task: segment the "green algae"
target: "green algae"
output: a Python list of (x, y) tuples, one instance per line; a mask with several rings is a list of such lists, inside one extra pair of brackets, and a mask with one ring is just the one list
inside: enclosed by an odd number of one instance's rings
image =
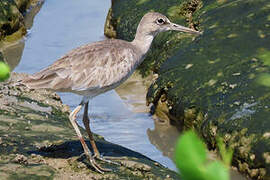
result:
[[(181, 104), (184, 109), (194, 106), (200, 111), (207, 115), (207, 119), (195, 126), (214, 147), (215, 145), (215, 139), (213, 138), (217, 133), (223, 136), (227, 133), (232, 133), (247, 129), (246, 135), (239, 135), (238, 141), (242, 141), (240, 137), (248, 137), (253, 134), (256, 138), (251, 139), (250, 148), (244, 147), (247, 155), (242, 157), (239, 149), (243, 149), (241, 143), (235, 146), (236, 150), (234, 157), (234, 165), (240, 167), (238, 160), (241, 159), (241, 163), (248, 162), (248, 166), (241, 166), (243, 172), (248, 174), (255, 178), (259, 179), (268, 177), (270, 173), (268, 166), (264, 161), (260, 161), (262, 154), (257, 152), (268, 152), (270, 149), (269, 143), (264, 142), (264, 146), (260, 146), (260, 151), (256, 146), (261, 140), (259, 137), (265, 132), (269, 131), (270, 126), (268, 105), (270, 100), (269, 95), (269, 37), (269, 31), (267, 17), (269, 10), (264, 8), (270, 3), (262, 0), (260, 1), (235, 1), (225, 2), (220, 6), (215, 6), (208, 1), (209, 8), (206, 3), (198, 12), (203, 14), (200, 17), (200, 27), (205, 32), (196, 42), (190, 42), (188, 46), (182, 48), (171, 58), (162, 65), (159, 71), (159, 77), (155, 83), (150, 87), (148, 94), (148, 101), (154, 102), (157, 92), (163, 91), (167, 86), (167, 82), (172, 82), (173, 86), (165, 92), (169, 101), (172, 106), (172, 111), (177, 114), (174, 104)], [(257, 169), (262, 167), (266, 168), (267, 174), (254, 173), (251, 169)], [(252, 154), (255, 154), (255, 159), (251, 160), (247, 157)], [(195, 118), (193, 123), (188, 124), (198, 124)]]
[(55, 173), (53, 169), (53, 168), (48, 167), (41, 165), (37, 165), (39, 166), (19, 166), (16, 172), (8, 171), (4, 173), (9, 174), (10, 174), (7, 179), (10, 180), (19, 180), (17, 179), (24, 180), (29, 180), (29, 179), (33, 180), (37, 180), (44, 179), (53, 180), (54, 178)]
[(155, 39), (148, 55), (143, 63), (139, 68), (141, 74), (146, 75), (151, 72), (158, 73), (158, 78), (148, 90), (147, 101), (155, 106), (158, 113), (166, 115), (177, 125), (183, 125), (179, 129), (194, 128), (207, 139), (210, 148), (216, 148), (216, 135), (228, 138), (227, 144), (235, 148), (233, 163), (240, 171), (247, 174), (254, 179), (265, 179), (270, 178), (269, 160), (270, 142), (269, 138), (261, 138), (270, 131), (269, 110), (270, 95), (269, 90), (269, 61), (269, 46), (270, 24), (269, 20), (270, 4), (267, 0), (234, 0), (230, 1), (222, 0), (198, 1), (197, 8), (191, 13), (192, 19), (187, 18), (191, 9), (184, 8), (195, 1), (161, 1), (157, 3), (152, 1), (146, 1), (140, 5), (137, 1), (124, 1), (118, 0), (113, 2), (112, 11), (112, 18), (117, 22), (114, 26), (118, 38), (132, 40), (139, 20), (146, 12), (155, 11), (165, 14), (173, 21), (180, 24), (191, 26), (195, 23), (195, 28), (204, 32), (202, 36), (194, 37), (184, 34), (169, 32), (158, 35)]
[(264, 74), (260, 74), (257, 79), (258, 84), (268, 87), (270, 87), (270, 74), (266, 73), (262, 73)]
[(257, 56), (262, 62), (263, 60), (264, 65), (270, 66), (270, 51), (269, 50), (267, 51), (266, 49), (262, 48), (260, 48), (258, 52)]

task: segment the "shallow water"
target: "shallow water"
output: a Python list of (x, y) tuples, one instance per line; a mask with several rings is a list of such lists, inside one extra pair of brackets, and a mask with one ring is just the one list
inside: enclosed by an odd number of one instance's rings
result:
[[(34, 73), (49, 65), (68, 51), (74, 48), (87, 43), (104, 39), (103, 28), (107, 12), (110, 6), (110, 1), (90, 0), (46, 0), (38, 14), (36, 15), (33, 26), (29, 31), (27, 37), (11, 46), (4, 51), (5, 56), (16, 72)], [(177, 130), (173, 127), (165, 125), (155, 122), (148, 112), (145, 101), (146, 86), (137, 75), (115, 91), (111, 91), (105, 94), (99, 96), (90, 101), (90, 106), (89, 113), (91, 121), (91, 127), (94, 132), (105, 137), (106, 140), (119, 144), (141, 153), (153, 159), (170, 168), (175, 170), (174, 164), (167, 156), (172, 157), (172, 149), (174, 145), (175, 139), (178, 135)], [(81, 97), (68, 93), (59, 93), (64, 103), (69, 105), (73, 109), (80, 103)], [(78, 117), (79, 124), (82, 125), (81, 119), (82, 113)], [(30, 17), (29, 21), (30, 27), (32, 21)]]

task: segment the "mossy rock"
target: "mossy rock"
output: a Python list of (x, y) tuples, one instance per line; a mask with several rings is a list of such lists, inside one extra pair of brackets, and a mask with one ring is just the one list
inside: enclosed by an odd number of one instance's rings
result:
[(149, 103), (153, 103), (157, 107), (163, 107), (161, 111), (168, 111), (169, 118), (182, 128), (194, 128), (205, 138), (211, 148), (215, 148), (217, 135), (222, 136), (228, 145), (235, 148), (233, 163), (242, 172), (255, 179), (270, 179), (270, 113), (269, 109), (270, 65), (270, 30), (270, 4), (268, 0), (225, 1), (221, 0), (198, 1), (198, 6), (191, 14), (191, 22), (186, 17), (190, 10), (186, 6), (195, 2), (191, 0), (173, 1), (133, 0), (129, 1), (115, 0), (112, 7), (111, 20), (118, 38), (130, 40), (134, 37), (136, 27), (141, 17), (147, 12), (152, 10), (165, 14), (174, 22), (188, 26), (195, 23), (197, 29), (203, 31), (203, 35), (192, 39), (189, 35), (171, 32), (161, 34), (155, 39), (150, 52), (140, 68), (140, 72), (147, 75), (150, 70), (158, 73), (158, 78), (151, 86), (148, 92), (147, 99)]
[[(4, 39), (5, 37), (10, 36), (13, 34), (16, 34), (17, 39), (19, 38), (26, 33), (26, 30), (23, 19), (23, 15), (30, 4), (32, 0), (1, 0), (0, 3), (0, 41)], [(14, 39), (14, 38), (15, 37), (11, 38)]]
[(30, 5), (32, 1), (38, 1), (36, 0), (14, 0), (14, 1), (16, 4), (19, 11), (23, 14), (26, 12), (27, 8), (29, 8)]
[[(233, 163), (241, 171), (248, 174), (255, 179), (270, 179), (270, 163), (269, 159), (270, 145), (270, 113), (269, 108), (270, 96), (269, 92), (270, 82), (270, 49), (269, 47), (270, 41), (269, 37), (270, 33), (270, 3), (266, 0), (254, 1), (248, 0), (246, 1), (207, 1), (199, 11), (200, 17), (200, 27), (205, 33), (195, 41), (189, 43), (189, 45), (178, 50), (175, 56), (171, 58), (163, 64), (159, 72), (159, 77), (156, 82), (152, 85), (148, 93), (148, 101), (156, 103), (161, 94), (165, 94), (167, 100), (166, 104), (170, 107), (170, 115), (176, 117), (184, 114), (185, 118), (183, 123), (186, 127), (197, 129), (207, 140), (212, 147), (215, 147), (215, 140), (216, 134), (224, 137), (228, 145), (235, 148)], [(191, 114), (191, 118), (187, 115), (190, 109), (196, 110)]]
[[(169, 180), (178, 179), (177, 173), (170, 170), (158, 163), (141, 154), (115, 144), (105, 141), (103, 137), (95, 134), (94, 137), (101, 153), (106, 156), (125, 157), (123, 160), (116, 161), (122, 165), (114, 165), (98, 161), (102, 167), (110, 168), (114, 171), (103, 174), (97, 173), (90, 165), (85, 156), (82, 156), (83, 150), (74, 130), (72, 127), (68, 117), (70, 112), (69, 108), (61, 102), (59, 96), (52, 92), (44, 90), (31, 90), (22, 85), (16, 84), (17, 80), (26, 75), (13, 73), (8, 82), (0, 83), (0, 173), (1, 179), (59, 179), (98, 179), (96, 180), (106, 179), (165, 179)], [(83, 129), (80, 130), (87, 141), (87, 135)], [(90, 142), (86, 141), (89, 147), (91, 147)]]

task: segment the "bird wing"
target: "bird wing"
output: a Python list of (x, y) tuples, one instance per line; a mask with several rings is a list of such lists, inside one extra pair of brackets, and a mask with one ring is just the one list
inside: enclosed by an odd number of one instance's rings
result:
[(27, 85), (28, 87), (36, 89), (41, 88), (51, 89), (61, 91), (80, 91), (97, 88), (99, 89), (105, 87), (112, 86), (119, 83), (129, 76), (129, 75), (135, 67), (136, 63), (136, 49), (132, 48), (127, 42), (117, 40), (106, 40), (104, 41), (98, 42), (82, 46), (71, 51), (48, 67), (23, 80), (23, 83)]

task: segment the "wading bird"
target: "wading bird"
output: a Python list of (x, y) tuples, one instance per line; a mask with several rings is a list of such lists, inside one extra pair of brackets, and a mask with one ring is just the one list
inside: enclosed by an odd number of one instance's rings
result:
[[(171, 22), (167, 17), (159, 13), (153, 12), (149, 12), (143, 16), (137, 28), (137, 31), (134, 40), (130, 42), (118, 39), (110, 39), (98, 42), (90, 43), (72, 50), (48, 67), (22, 80), (23, 84), (32, 89), (38, 89), (43, 88), (59, 92), (71, 92), (83, 96), (81, 103), (72, 111), (69, 117), (71, 123), (74, 128), (81, 143), (86, 156), (95, 170), (101, 173), (109, 169), (102, 168), (95, 160), (97, 159), (109, 162), (111, 161), (101, 156), (95, 142), (89, 125), (88, 108), (89, 100), (98, 95), (115, 88), (125, 81), (143, 61), (148, 51), (155, 36), (161, 32), (172, 30), (194, 34), (200, 34), (200, 32), (194, 30)], [(92, 154), (85, 142), (79, 129), (76, 120), (76, 115), (84, 105), (83, 123), (89, 136), (90, 142), (94, 152)]]

